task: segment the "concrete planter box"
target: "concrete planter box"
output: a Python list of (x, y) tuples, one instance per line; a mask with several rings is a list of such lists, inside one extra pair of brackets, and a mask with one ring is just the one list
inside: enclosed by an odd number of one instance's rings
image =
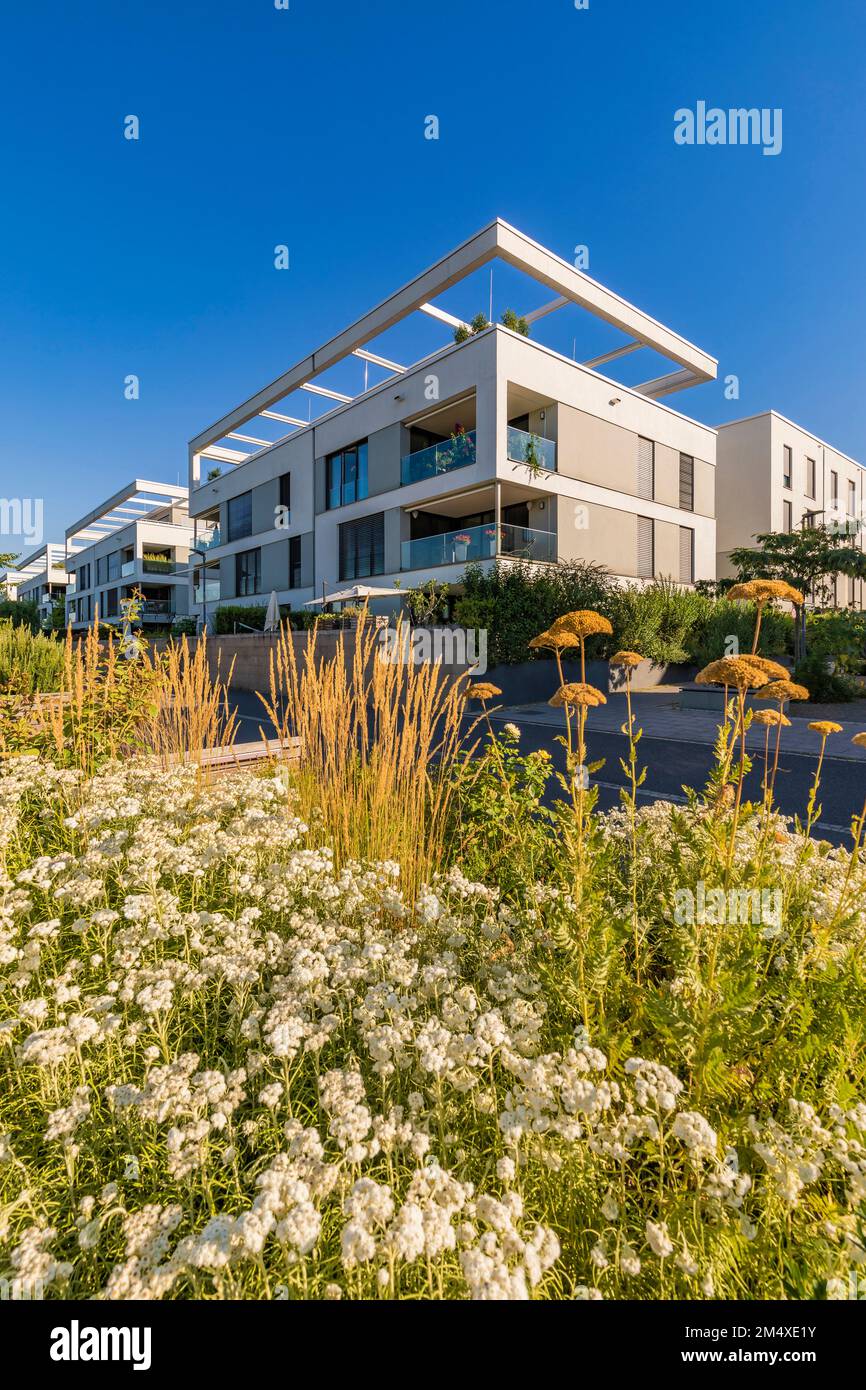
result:
[[(632, 680), (632, 689), (636, 691), (646, 691), (665, 685), (679, 686), (689, 682), (693, 682), (696, 669), (694, 665), (668, 664), (656, 664), (646, 660), (633, 669)], [(625, 671), (620, 667), (611, 667), (608, 688), (612, 692), (624, 691), (626, 686)]]

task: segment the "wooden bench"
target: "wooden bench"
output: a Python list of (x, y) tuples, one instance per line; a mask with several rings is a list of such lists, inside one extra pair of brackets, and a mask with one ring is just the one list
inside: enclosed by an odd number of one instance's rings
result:
[(297, 763), (300, 757), (300, 741), (297, 737), (285, 740), (275, 739), (236, 743), (228, 746), (203, 750), (200, 759), (187, 753), (185, 761), (192, 762), (218, 773), (228, 772), (247, 767), (266, 761)]

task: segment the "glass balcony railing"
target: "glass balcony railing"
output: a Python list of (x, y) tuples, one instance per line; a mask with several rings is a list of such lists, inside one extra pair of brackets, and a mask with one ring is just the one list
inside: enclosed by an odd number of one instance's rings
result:
[(222, 544), (220, 528), (215, 526), (212, 530), (201, 533), (197, 536), (195, 543), (196, 548), (200, 550), (208, 550), (216, 547)]
[(134, 574), (136, 566), (136, 562), (134, 559), (121, 564), (120, 575), (121, 578), (126, 578), (131, 576)]
[(218, 601), (221, 596), (221, 587), (219, 579), (206, 582), (204, 596), (202, 592), (202, 586), (198, 583), (194, 588), (194, 601), (196, 605), (201, 605), (204, 597), (204, 601), (210, 603)]
[(144, 558), (142, 566), (144, 573), (161, 574), (174, 574), (177, 568), (176, 563), (169, 558), (155, 558)]
[(170, 600), (147, 600), (142, 603), (141, 609), (143, 617), (164, 617), (173, 615), (173, 607)]
[(476, 432), (472, 431), (457, 436), (451, 440), (436, 444), (420, 451), (404, 456), (401, 462), (401, 484), (404, 485), (429, 479), (476, 462)]
[(451, 531), (438, 535), (404, 541), (402, 545), (401, 566), (403, 570), (419, 570), (453, 564), (472, 562), (499, 556), (551, 563), (556, 561), (556, 533), (506, 524), (496, 527), (493, 523)]
[(556, 445), (554, 441), (509, 426), (507, 433), (507, 454), (510, 461), (527, 464), (531, 469), (540, 468), (551, 471), (556, 471)]

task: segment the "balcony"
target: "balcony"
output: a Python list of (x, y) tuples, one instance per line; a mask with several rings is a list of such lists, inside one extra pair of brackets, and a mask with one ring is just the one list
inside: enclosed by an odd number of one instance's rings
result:
[(168, 618), (173, 616), (173, 606), (171, 600), (145, 600), (141, 606), (141, 614), (143, 618), (163, 619)]
[(450, 440), (442, 442), (403, 457), (401, 461), (401, 484), (405, 485), (430, 479), (476, 462), (476, 433), (474, 430), (456, 436)]
[(207, 581), (203, 596), (201, 584), (196, 584), (194, 588), (194, 604), (201, 605), (203, 601), (209, 603), (219, 601), (221, 596), (221, 590), (220, 579)]
[(222, 544), (220, 529), (218, 526), (211, 530), (202, 533), (197, 536), (195, 542), (195, 549), (205, 551), (218, 547)]
[(525, 464), (532, 472), (542, 469), (556, 472), (556, 446), (555, 442), (510, 426), (507, 431), (507, 456), (510, 461)]
[(144, 573), (153, 574), (174, 574), (177, 569), (176, 563), (169, 557), (149, 556), (142, 559), (142, 568)]
[(422, 570), (441, 566), (501, 557), (554, 564), (557, 557), (556, 533), (507, 524), (486, 524), (427, 537), (404, 541), (402, 545), (401, 566), (403, 570)]
[(121, 564), (120, 577), (125, 578), (131, 577), (135, 574), (136, 566), (136, 561), (134, 559)]

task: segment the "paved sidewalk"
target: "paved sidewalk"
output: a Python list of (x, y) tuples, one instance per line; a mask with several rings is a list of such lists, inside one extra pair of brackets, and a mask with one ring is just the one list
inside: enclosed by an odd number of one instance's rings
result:
[[(644, 736), (682, 743), (714, 744), (720, 721), (720, 713), (678, 708), (679, 689), (670, 687), (654, 692), (638, 692), (632, 697), (637, 726), (643, 730)], [(828, 715), (824, 706), (816, 706), (813, 718), (832, 718), (843, 726), (843, 732), (829, 736), (826, 755), (832, 758), (866, 762), (866, 748), (851, 744), (854, 733), (866, 732), (866, 722), (853, 721), (834, 713)], [(500, 722), (512, 721), (518, 724), (523, 720), (557, 729), (564, 728), (565, 716), (562, 710), (552, 708), (546, 703), (534, 703), (501, 710), (491, 717)], [(619, 733), (627, 717), (625, 694), (610, 694), (606, 705), (593, 708), (588, 715), (591, 728), (599, 732)], [(820, 751), (821, 736), (808, 728), (808, 718), (792, 719), (792, 727), (782, 730), (782, 749), (790, 753), (800, 753), (815, 756)], [(747, 749), (764, 752), (765, 731), (759, 727), (747, 733)], [(774, 745), (775, 731), (771, 729), (771, 749)]]

